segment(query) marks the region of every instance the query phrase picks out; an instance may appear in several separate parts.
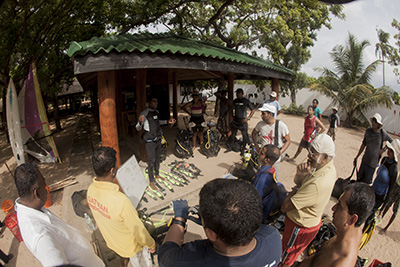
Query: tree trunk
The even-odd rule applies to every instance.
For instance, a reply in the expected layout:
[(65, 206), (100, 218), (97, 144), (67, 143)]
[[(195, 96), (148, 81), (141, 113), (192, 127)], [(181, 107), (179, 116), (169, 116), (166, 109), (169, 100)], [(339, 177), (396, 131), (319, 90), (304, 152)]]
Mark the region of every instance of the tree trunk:
[(345, 127), (351, 128), (354, 125), (352, 124), (353, 116), (355, 114), (351, 113), (346, 113), (346, 118), (343, 125)]
[(291, 103), (292, 102), (296, 107), (296, 89), (290, 88)]
[(62, 131), (62, 128), (60, 122), (59, 113), (59, 109), (58, 105), (57, 96), (54, 96), (53, 99), (53, 114), (56, 126), (56, 132)]

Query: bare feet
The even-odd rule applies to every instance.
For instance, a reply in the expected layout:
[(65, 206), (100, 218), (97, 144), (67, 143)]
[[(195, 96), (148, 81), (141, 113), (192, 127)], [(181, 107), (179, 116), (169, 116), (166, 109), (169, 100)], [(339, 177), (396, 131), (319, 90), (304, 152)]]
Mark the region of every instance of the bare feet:
[(149, 186), (151, 189), (156, 191), (157, 189), (156, 185), (152, 182), (151, 183), (150, 181)]
[(158, 175), (157, 176), (156, 174), (155, 179), (159, 179), (160, 180), (165, 181), (166, 179)]

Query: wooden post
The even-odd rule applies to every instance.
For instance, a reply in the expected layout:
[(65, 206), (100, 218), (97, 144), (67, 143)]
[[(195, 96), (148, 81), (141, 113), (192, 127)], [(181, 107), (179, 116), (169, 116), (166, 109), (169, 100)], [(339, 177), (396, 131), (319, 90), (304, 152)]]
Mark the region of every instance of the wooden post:
[(232, 73), (228, 73), (228, 98), (229, 100), (233, 100), (234, 92), (233, 93), (234, 83), (234, 74)]
[(277, 78), (272, 78), (272, 91), (276, 92), (277, 96), (276, 98), (278, 101), (279, 95), (279, 79)]
[(177, 97), (178, 99), (177, 86), (177, 82), (178, 84), (177, 77), (177, 73), (175, 72), (173, 72), (173, 116), (177, 121), (178, 117), (178, 102)]
[(98, 73), (98, 86), (99, 108), (99, 115), (102, 144), (104, 146), (112, 147), (116, 151), (117, 162), (118, 168), (121, 164), (120, 159), (120, 154), (118, 140), (118, 135), (116, 113), (116, 75), (115, 71), (103, 71)]
[[(146, 107), (146, 70), (144, 69), (139, 69), (137, 70), (136, 71), (136, 104), (137, 102), (136, 111), (137, 117), (138, 119), (140, 114)], [(143, 139), (141, 138), (143, 129), (139, 132), (138, 139), (139, 137), (139, 149), (140, 157), (142, 161), (146, 162), (148, 161), (148, 157), (146, 152), (145, 143)]]

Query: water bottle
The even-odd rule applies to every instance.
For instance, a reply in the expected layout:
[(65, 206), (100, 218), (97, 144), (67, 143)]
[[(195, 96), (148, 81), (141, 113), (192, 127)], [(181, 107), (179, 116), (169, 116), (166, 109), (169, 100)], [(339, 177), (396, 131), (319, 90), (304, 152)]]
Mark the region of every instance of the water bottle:
[(90, 230), (90, 231), (94, 231), (96, 228), (90, 216), (86, 213), (84, 213), (84, 218)]

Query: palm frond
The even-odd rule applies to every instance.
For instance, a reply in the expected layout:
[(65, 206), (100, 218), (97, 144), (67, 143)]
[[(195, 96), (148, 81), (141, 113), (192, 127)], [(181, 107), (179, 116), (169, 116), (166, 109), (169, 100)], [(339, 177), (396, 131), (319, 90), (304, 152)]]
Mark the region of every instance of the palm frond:
[(337, 94), (332, 90), (321, 84), (315, 83), (310, 86), (310, 91), (316, 91), (332, 99), (335, 104), (339, 102), (339, 99)]
[(378, 66), (379, 65), (381, 64), (381, 60), (376, 60), (367, 66), (360, 76), (360, 77), (354, 82), (359, 84), (366, 83), (370, 83), (373, 73), (375, 72)]

